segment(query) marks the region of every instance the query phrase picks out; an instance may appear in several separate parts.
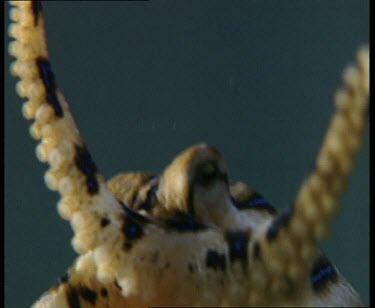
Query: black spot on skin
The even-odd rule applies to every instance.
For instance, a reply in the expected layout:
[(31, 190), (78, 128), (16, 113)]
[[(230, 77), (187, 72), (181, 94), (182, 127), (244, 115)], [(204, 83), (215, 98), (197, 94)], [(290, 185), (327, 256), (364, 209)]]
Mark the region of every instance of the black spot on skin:
[(186, 232), (203, 230), (207, 228), (206, 226), (202, 224), (197, 222), (193, 217), (185, 213), (180, 212), (176, 212), (174, 218), (170, 218), (165, 220), (164, 222), (167, 229), (171, 229), (180, 232)]
[(138, 190), (133, 194), (132, 199), (130, 203), (133, 207), (136, 202), (138, 198), (138, 195), (139, 191)]
[(318, 257), (313, 266), (313, 268), (311, 274), (311, 282), (313, 290), (317, 292), (319, 292), (323, 290), (329, 282), (333, 283), (337, 282), (337, 280), (338, 276), (336, 271), (332, 265), (327, 258), (323, 255), (323, 256)]
[(129, 217), (130, 216), (125, 216), (124, 222), (123, 224), (122, 231), (125, 236), (125, 239), (124, 248), (126, 251), (131, 249), (133, 243), (137, 240), (141, 238), (144, 234), (143, 230), (142, 225), (137, 222)]
[(103, 287), (100, 292), (102, 297), (104, 297), (104, 298), (108, 297), (108, 293), (107, 289)]
[(212, 269), (217, 270), (219, 269), (223, 271), (225, 270), (226, 266), (226, 262), (225, 255), (223, 254), (218, 253), (217, 251), (210, 249), (207, 251), (206, 258), (206, 266), (209, 268), (214, 268)]
[(94, 305), (98, 297), (96, 291), (85, 286), (80, 286), (78, 290), (79, 294), (81, 295), (83, 299), (89, 302)]
[(263, 210), (273, 215), (277, 213), (276, 209), (260, 194), (256, 192), (254, 193), (253, 193), (249, 199), (242, 202), (239, 202), (232, 198), (232, 201), (236, 208), (240, 210), (246, 210), (250, 209)]
[(124, 220), (122, 228), (122, 231), (125, 237), (124, 250), (127, 251), (131, 249), (133, 243), (139, 239), (144, 235), (142, 224), (148, 223), (149, 219), (141, 215), (132, 210), (124, 204), (125, 203), (120, 202), (125, 212)]
[(156, 184), (152, 185), (147, 194), (147, 196), (145, 202), (141, 204), (140, 209), (143, 209), (147, 211), (151, 210), (152, 206), (152, 198), (154, 197), (155, 193), (158, 188), (158, 183), (154, 183)]
[(102, 218), (101, 221), (101, 227), (103, 227), (103, 228), (110, 224), (110, 220), (107, 218)]
[(152, 199), (154, 196), (158, 187), (159, 182), (158, 180), (159, 176), (157, 175), (149, 175), (145, 183), (142, 184), (142, 187), (149, 184), (150, 181), (157, 179), (157, 183), (156, 181), (149, 189), (147, 193), (146, 199), (142, 204), (138, 205), (137, 204), (137, 208), (133, 207), (135, 206), (139, 196), (139, 190), (135, 191), (132, 197), (130, 204), (132, 207), (138, 210), (141, 209), (148, 211), (152, 209)]
[(47, 96), (47, 101), (53, 108), (56, 116), (61, 118), (63, 115), (63, 110), (59, 101), (57, 97), (56, 92), (57, 88), (53, 72), (52, 71), (51, 66), (49, 62), (46, 58), (40, 57), (39, 56), (36, 60), (36, 64), (38, 68), (39, 72), (39, 74), (42, 80), (46, 90)]
[[(123, 228), (123, 232), (125, 235), (125, 237), (129, 239), (125, 245), (125, 249), (128, 250), (132, 247), (131, 243), (143, 236), (142, 225), (152, 222), (149, 218), (138, 213), (127, 206), (123, 202), (119, 201), (125, 213)], [(180, 212), (176, 212), (173, 218), (158, 221), (155, 223), (166, 229), (181, 232), (189, 232), (194, 231), (203, 230), (208, 227), (195, 221), (193, 217), (185, 213)]]
[(250, 236), (248, 232), (239, 231), (235, 231), (233, 232), (231, 231), (226, 233), (226, 239), (228, 243), (229, 247), (229, 254), (230, 260), (231, 262), (240, 261), (242, 262), (244, 266), (246, 266), (248, 261), (247, 248)]
[(274, 240), (277, 236), (278, 232), (280, 228), (287, 225), (288, 224), (293, 213), (293, 205), (292, 207), (288, 207), (283, 210), (283, 212), (276, 216), (267, 231), (266, 238), (270, 241)]
[(121, 201), (118, 202), (121, 204), (122, 209), (123, 209), (125, 214), (135, 220), (142, 224), (146, 224), (151, 222), (151, 220), (145, 216), (142, 215), (138, 213), (129, 207)]
[(32, 11), (34, 18), (34, 26), (36, 26), (38, 25), (39, 15), (41, 13), (42, 9), (42, 5), (40, 0), (33, 0), (31, 4)]
[(99, 185), (97, 180), (96, 178), (97, 168), (91, 157), (91, 156), (87, 149), (84, 145), (82, 146), (76, 145), (75, 148), (76, 149), (75, 162), (77, 166), (78, 169), (85, 175), (88, 192), (91, 196), (97, 193), (99, 189)]
[(66, 297), (67, 295), (67, 301), (70, 308), (79, 308), (81, 307), (79, 298), (79, 294), (77, 290), (73, 287), (69, 287), (67, 291)]
[(194, 271), (194, 267), (193, 264), (189, 263), (188, 264), (188, 268), (191, 273), (195, 272)]
[(253, 256), (255, 260), (260, 258), (261, 256), (261, 250), (260, 246), (258, 242), (255, 242), (255, 243), (253, 247)]

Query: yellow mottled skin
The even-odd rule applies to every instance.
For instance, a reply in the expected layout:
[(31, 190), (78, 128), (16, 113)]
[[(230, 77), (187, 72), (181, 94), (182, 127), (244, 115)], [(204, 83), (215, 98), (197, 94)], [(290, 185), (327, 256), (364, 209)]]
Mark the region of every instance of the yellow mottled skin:
[[(363, 47), (358, 53), (358, 65), (347, 69), (344, 74), (344, 87), (338, 91), (335, 100), (336, 108), (312, 172), (301, 186), (290, 214), (282, 216), (262, 209), (240, 209), (235, 205), (250, 199), (257, 193), (244, 183), (229, 184), (227, 168), (221, 155), (216, 149), (204, 144), (193, 146), (177, 156), (161, 175), (155, 177), (151, 174), (138, 172), (119, 174), (107, 183), (94, 167), (64, 98), (59, 89), (48, 89), (38, 66), (37, 59), (49, 60), (42, 14), (30, 1), (12, 1), (10, 35), (16, 40), (9, 45), (9, 51), (16, 59), (10, 71), (21, 79), (17, 85), (17, 93), (28, 100), (21, 109), (26, 118), (35, 120), (30, 129), (31, 136), (40, 141), (36, 153), (39, 160), (48, 163), (50, 167), (45, 176), (46, 185), (62, 195), (57, 208), (62, 217), (70, 221), (74, 231), (73, 246), (80, 256), (69, 270), (67, 278), (47, 292), (32, 307), (134, 307), (161, 306), (347, 306), (362, 305), (359, 296), (337, 271), (337, 280), (328, 282), (320, 293), (311, 287), (311, 270), (321, 254), (317, 243), (328, 234), (329, 220), (337, 209), (337, 199), (353, 166), (354, 155), (358, 150), (367, 118), (369, 90), (369, 51)], [(62, 116), (57, 115), (55, 108), (47, 99), (52, 90), (63, 112)], [(270, 231), (280, 219), (286, 220), (277, 227), (273, 237)], [(97, 188), (90, 190), (89, 182)]]

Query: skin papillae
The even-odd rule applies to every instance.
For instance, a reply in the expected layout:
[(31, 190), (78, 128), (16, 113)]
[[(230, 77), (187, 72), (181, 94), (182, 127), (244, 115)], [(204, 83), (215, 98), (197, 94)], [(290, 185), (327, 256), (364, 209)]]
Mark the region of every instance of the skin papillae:
[(353, 159), (360, 146), (362, 134), (367, 121), (369, 89), (369, 51), (365, 48), (359, 49), (357, 56), (357, 66), (349, 67), (344, 74), (344, 87), (336, 92), (335, 102), (336, 108), (312, 171), (303, 183), (292, 205), (279, 214), (259, 193), (245, 183), (229, 183), (225, 162), (218, 151), (205, 144), (196, 145), (179, 154), (161, 175), (141, 172), (122, 173), (107, 182), (99, 172), (81, 137), (64, 98), (58, 88), (49, 62), (41, 4), (36, 1), (12, 1), (10, 34), (15, 40), (9, 45), (9, 53), (16, 58), (10, 71), (21, 80), (17, 84), (17, 93), (28, 100), (22, 108), (25, 118), (34, 120), (30, 130), (32, 137), (40, 141), (36, 151), (38, 159), (49, 164), (50, 168), (45, 175), (46, 186), (62, 195), (57, 208), (62, 218), (69, 220), (74, 231), (73, 246), (80, 255), (74, 264), (58, 282), (35, 303), (33, 307), (123, 307), (180, 306), (361, 306), (361, 300), (349, 284), (318, 248), (318, 242), (327, 235), (330, 219), (338, 208), (337, 201), (353, 165)]

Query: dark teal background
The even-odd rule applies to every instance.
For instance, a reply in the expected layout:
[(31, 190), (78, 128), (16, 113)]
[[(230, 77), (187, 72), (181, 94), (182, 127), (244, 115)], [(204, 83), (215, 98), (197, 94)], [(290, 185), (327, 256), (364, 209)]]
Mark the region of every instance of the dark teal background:
[[(204, 141), (222, 150), (230, 169), (232, 178), (249, 182), (279, 208), (290, 205), (301, 182), (312, 166), (333, 109), (332, 97), (335, 89), (340, 86), (342, 69), (354, 59), (356, 48), (369, 40), (369, 2), (356, 0), (329, 1), (206, 1), (48, 2), (43, 5), (48, 37), (50, 57), (57, 80), (69, 103), (73, 114), (91, 153), (101, 171), (107, 178), (120, 171), (131, 170), (148, 170), (161, 171), (176, 153), (193, 144)], [(5, 307), (27, 307), (55, 282), (75, 260), (75, 254), (70, 244), (72, 232), (68, 223), (59, 218), (55, 206), (59, 196), (45, 187), (42, 177), (47, 167), (37, 161), (34, 152), (36, 143), (28, 134), (29, 123), (21, 115), (22, 100), (14, 92), (15, 81), (5, 70)], [(367, 129), (364, 145), (358, 157), (355, 171), (341, 200), (342, 212), (333, 220), (331, 238), (323, 244), (325, 252), (368, 304), (369, 298), (369, 142)], [(7, 54), (4, 59), (6, 69), (11, 59)]]

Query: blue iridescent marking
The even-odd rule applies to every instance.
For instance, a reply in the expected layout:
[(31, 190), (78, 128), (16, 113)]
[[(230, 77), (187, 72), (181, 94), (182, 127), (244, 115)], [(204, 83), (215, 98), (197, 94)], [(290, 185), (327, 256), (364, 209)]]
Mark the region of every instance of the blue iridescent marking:
[(234, 243), (234, 248), (235, 250), (239, 250), (242, 249), (243, 245), (241, 242), (237, 241)]
[(169, 219), (165, 220), (165, 225), (167, 228), (175, 230), (181, 232), (187, 232), (192, 231), (201, 230), (206, 228), (206, 226), (199, 223), (194, 220), (195, 219), (178, 214), (176, 218)]
[(96, 178), (97, 168), (91, 157), (91, 156), (87, 149), (84, 145), (82, 146), (76, 145), (75, 150), (76, 148), (76, 152), (75, 161), (78, 169), (85, 175), (86, 179), (86, 183), (88, 188), (88, 192), (91, 194), (96, 194), (99, 190), (99, 184)]
[(194, 227), (194, 223), (191, 219), (190, 221), (187, 221), (186, 224), (186, 228), (188, 229), (192, 229)]
[(275, 208), (261, 195), (255, 191), (248, 200), (242, 201), (238, 201), (232, 197), (231, 198), (232, 201), (235, 207), (240, 210), (246, 210), (251, 209), (258, 210), (264, 210), (270, 213), (271, 214), (276, 214), (277, 212)]
[[(151, 209), (152, 205), (152, 199), (155, 194), (155, 193), (158, 188), (159, 183), (155, 183), (150, 189), (147, 194), (147, 196), (145, 202), (139, 207), (147, 211)], [(152, 179), (155, 178), (157, 178), (157, 176), (153, 176)]]
[(247, 261), (247, 246), (249, 241), (250, 235), (248, 232), (238, 231), (230, 231), (226, 233), (226, 239), (228, 243), (229, 249), (229, 253), (230, 261), (232, 262), (237, 260), (242, 261), (242, 262), (246, 267)]
[(312, 288), (316, 291), (318, 291), (323, 290), (327, 282), (335, 282), (337, 277), (337, 273), (336, 271), (327, 258), (323, 255), (318, 258), (315, 262), (311, 274), (311, 278)]
[(266, 199), (262, 198), (258, 199), (252, 200), (251, 199), (248, 203), (249, 206), (258, 205), (264, 204), (268, 204), (268, 201)]
[(57, 88), (53, 72), (52, 71), (51, 66), (48, 60), (44, 58), (40, 57), (36, 59), (37, 65), (38, 69), (39, 67), (39, 72), (45, 86), (47, 95), (47, 102), (53, 107), (56, 116), (61, 117), (63, 116), (63, 110), (59, 101), (56, 95), (56, 90)]
[(279, 215), (275, 217), (267, 232), (266, 236), (269, 241), (274, 240), (277, 236), (278, 232), (281, 227), (286, 226), (289, 222), (293, 212), (293, 206), (284, 209)]
[(138, 226), (133, 225), (128, 228), (128, 232), (133, 235), (136, 233), (139, 228)]
[(121, 231), (124, 235), (124, 240), (123, 247), (125, 251), (129, 251), (132, 247), (134, 243), (144, 235), (143, 226), (151, 221), (148, 218), (138, 213), (130, 208), (125, 204), (123, 202), (119, 201), (124, 212), (124, 219)]
[(324, 278), (332, 274), (333, 272), (333, 267), (331, 266), (327, 266), (329, 267), (320, 270), (318, 274), (314, 275), (312, 279), (313, 285), (315, 285)]
[(173, 230), (180, 232), (187, 232), (194, 231), (203, 230), (207, 228), (207, 226), (203, 224), (198, 222), (190, 215), (184, 212), (177, 211), (172, 218), (165, 219), (163, 222), (165, 228)]
[(90, 191), (95, 189), (96, 185), (97, 185), (96, 182), (91, 181), (87, 181), (89, 182), (87, 183), (89, 187)]

